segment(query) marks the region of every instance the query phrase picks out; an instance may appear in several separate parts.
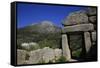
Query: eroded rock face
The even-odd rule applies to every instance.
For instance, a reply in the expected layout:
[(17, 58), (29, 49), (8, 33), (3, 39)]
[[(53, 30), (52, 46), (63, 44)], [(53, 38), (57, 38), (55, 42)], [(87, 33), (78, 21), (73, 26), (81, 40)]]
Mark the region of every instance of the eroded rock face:
[(66, 27), (68, 25), (72, 25), (79, 24), (88, 23), (88, 17), (84, 11), (78, 11), (76, 12), (70, 13), (68, 17), (67, 16), (67, 20), (66, 18), (63, 23)]
[(27, 51), (23, 50), (19, 50), (18, 48), (17, 53), (17, 63), (18, 65), (25, 64), (27, 63), (25, 63), (26, 59)]

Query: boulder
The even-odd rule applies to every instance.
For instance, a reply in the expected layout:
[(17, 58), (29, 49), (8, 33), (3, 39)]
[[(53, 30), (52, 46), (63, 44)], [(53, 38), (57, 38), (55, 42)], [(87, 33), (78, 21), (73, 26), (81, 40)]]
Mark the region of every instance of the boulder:
[(89, 23), (90, 24), (80, 24), (71, 26), (67, 26), (63, 28), (62, 27), (62, 31), (63, 33), (70, 32), (83, 31), (93, 31), (94, 29), (94, 28), (93, 24)]
[(42, 55), (43, 53), (43, 60), (45, 63), (52, 62), (55, 60), (55, 54), (54, 50), (48, 47), (44, 47), (46, 48), (43, 48), (42, 53), (43, 51)]
[(67, 17), (63, 22), (63, 26), (64, 24), (65, 26), (78, 24), (88, 23), (88, 17), (84, 11), (78, 11), (70, 13)]
[(27, 52), (28, 51), (17, 49), (17, 63), (18, 65), (25, 64)]
[(32, 51), (29, 53), (30, 57), (28, 63), (29, 64), (33, 64), (44, 63), (55, 62), (56, 59), (59, 59), (62, 54), (62, 50), (60, 49), (54, 49), (47, 47), (42, 48), (44, 49), (40, 49)]
[(42, 50), (41, 49), (37, 49), (37, 50), (32, 51), (28, 54), (30, 55), (29, 62), (27, 63), (31, 64), (35, 64), (43, 62), (42, 61)]
[(60, 49), (56, 49), (54, 50), (55, 54), (55, 58), (56, 60), (60, 58), (62, 55), (62, 50)]

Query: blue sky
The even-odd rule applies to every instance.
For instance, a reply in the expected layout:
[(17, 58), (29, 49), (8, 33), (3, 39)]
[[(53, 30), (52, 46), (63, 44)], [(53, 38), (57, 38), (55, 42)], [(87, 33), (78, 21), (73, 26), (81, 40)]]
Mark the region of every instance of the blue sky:
[(35, 23), (39, 23), (45, 20), (51, 21), (52, 22), (56, 25), (62, 27), (62, 24), (61, 23), (64, 18), (69, 15), (69, 13), (80, 10), (84, 9), (82, 8), (84, 7), (74, 6), (62, 6), (56, 5), (58, 6), (54, 5), (41, 5), (37, 4), (39, 5), (35, 4), (22, 3), (18, 3), (17, 6), (17, 27), (19, 28), (30, 25)]

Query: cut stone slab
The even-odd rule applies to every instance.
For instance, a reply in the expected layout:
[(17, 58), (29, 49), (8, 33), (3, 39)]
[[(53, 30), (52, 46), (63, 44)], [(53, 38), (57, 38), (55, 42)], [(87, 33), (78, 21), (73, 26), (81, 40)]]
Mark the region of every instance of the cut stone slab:
[(78, 11), (70, 13), (67, 17), (63, 22), (62, 24), (66, 26), (71, 25), (81, 24), (88, 23), (88, 17), (85, 12), (86, 11)]
[(66, 59), (67, 61), (71, 59), (71, 55), (69, 47), (68, 42), (67, 34), (63, 34), (62, 37), (62, 47), (63, 55)]
[(90, 24), (81, 24), (77, 25), (69, 26), (64, 27), (62, 30), (63, 33), (70, 32), (83, 31), (90, 31), (94, 30), (94, 28), (93, 24), (89, 23)]
[(95, 31), (93, 32), (92, 33), (92, 41), (94, 41), (95, 43), (96, 39), (96, 31)]
[(90, 33), (88, 32), (84, 32), (84, 39), (85, 45), (86, 53), (88, 53), (91, 47), (91, 42)]

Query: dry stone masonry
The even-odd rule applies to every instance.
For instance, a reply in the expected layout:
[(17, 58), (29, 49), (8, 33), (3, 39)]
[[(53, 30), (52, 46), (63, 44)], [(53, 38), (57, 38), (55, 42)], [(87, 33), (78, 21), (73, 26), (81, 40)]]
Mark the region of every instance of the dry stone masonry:
[[(81, 32), (83, 37), (82, 37), (84, 41), (83, 45), (84, 44), (83, 48), (84, 46), (83, 50), (86, 50), (83, 52), (85, 52), (84, 56), (86, 57), (90, 56), (94, 57), (94, 54), (92, 55), (88, 55), (92, 52), (89, 51), (91, 51), (91, 47), (93, 49), (93, 47), (96, 47), (97, 39), (96, 41), (97, 27), (96, 29), (97, 25), (97, 13), (96, 8), (89, 8), (85, 11), (77, 11), (70, 14), (67, 17), (63, 22), (62, 24), (65, 26), (62, 28), (62, 49), (57, 49), (59, 48), (54, 49), (47, 47), (45, 47), (41, 49), (36, 49), (38, 48), (38, 44), (34, 43), (24, 43), (21, 45), (24, 49), (28, 49), (28, 50), (32, 47), (36, 48), (34, 49), (36, 50), (29, 51), (17, 49), (17, 63), (18, 65), (23, 64), (31, 64), (44, 63), (48, 63), (52, 61), (52, 62), (56, 62), (56, 60), (57, 60), (62, 56), (64, 56), (66, 59), (66, 61), (72, 62), (76, 60), (72, 59), (72, 54), (70, 46), (72, 46), (69, 43), (70, 39), (69, 41), (69, 35), (74, 33), (78, 33)], [(92, 50), (93, 51), (95, 54), (94, 50)]]
[[(49, 61), (54, 62), (62, 56), (62, 50), (60, 49), (54, 49), (47, 47), (42, 48), (44, 49), (39, 49), (28, 52), (24, 50), (17, 50), (17, 61), (18, 65), (23, 64), (32, 64), (43, 63), (47, 63), (51, 62)], [(27, 58), (29, 59), (26, 59)]]
[[(96, 30), (97, 25), (96, 27), (97, 23), (97, 19), (96, 21), (97, 13), (96, 8), (89, 8), (85, 11), (77, 11), (69, 14), (69, 16), (66, 16), (68, 17), (64, 20), (62, 24), (64, 25), (64, 28), (62, 28), (62, 44), (63, 56), (64, 56), (69, 60), (71, 60), (71, 51), (70, 53), (71, 49), (68, 47), (70, 46), (68, 40), (69, 42), (68, 35), (67, 37), (68, 33), (70, 33), (74, 32), (75, 33), (82, 32), (84, 37), (84, 43), (85, 51), (83, 51), (87, 53), (86, 54), (90, 51), (91, 47), (96, 43), (96, 32), (97, 28)], [(91, 39), (92, 37), (92, 41)]]

